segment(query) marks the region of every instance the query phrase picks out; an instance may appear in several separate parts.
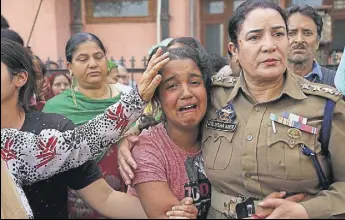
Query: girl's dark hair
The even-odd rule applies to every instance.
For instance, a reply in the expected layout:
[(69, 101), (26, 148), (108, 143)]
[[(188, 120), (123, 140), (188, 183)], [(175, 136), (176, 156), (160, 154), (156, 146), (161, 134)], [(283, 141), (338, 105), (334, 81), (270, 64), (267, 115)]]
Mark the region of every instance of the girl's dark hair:
[(90, 33), (84, 32), (76, 34), (70, 38), (66, 45), (65, 50), (66, 59), (68, 62), (72, 62), (72, 58), (74, 53), (77, 49), (79, 45), (85, 42), (90, 41), (95, 42), (100, 48), (104, 53), (106, 53), (105, 46), (104, 48), (103, 44), (99, 38), (95, 35)]
[(179, 43), (189, 47), (193, 49), (195, 49), (203, 53), (205, 53), (205, 50), (201, 43), (196, 39), (192, 37), (181, 37), (177, 38), (174, 38), (172, 41), (171, 40), (167, 46), (167, 48), (169, 48), (173, 45)]
[(16, 32), (12, 30), (8, 29), (1, 29), (1, 37), (6, 38), (10, 40), (14, 41), (18, 43), (22, 46), (24, 46), (24, 42), (21, 36)]
[(6, 29), (10, 27), (7, 21), (3, 16), (2, 14), (1, 17), (1, 29)]
[[(199, 52), (199, 51), (190, 47), (184, 47), (182, 48), (174, 48), (167, 50), (163, 48), (163, 53), (169, 51), (169, 56), (170, 60), (180, 60), (191, 59), (196, 63), (202, 74), (204, 83), (206, 89), (207, 95), (207, 102), (209, 106), (211, 102), (210, 100), (211, 82), (212, 71), (210, 63), (207, 54)], [(141, 122), (139, 128), (140, 131), (151, 126), (157, 125), (160, 121), (156, 121), (153, 116), (143, 115), (141, 118)], [(152, 103), (151, 101), (153, 107), (157, 106), (156, 100), (160, 100), (158, 88), (156, 90), (154, 96)], [(158, 74), (162, 75), (164, 71), (164, 67), (158, 71)]]
[(25, 112), (30, 112), (30, 102), (32, 98), (36, 88), (36, 76), (35, 71), (33, 67), (33, 60), (32, 56), (28, 53), (26, 49), (19, 44), (15, 42), (5, 38), (1, 38), (1, 62), (6, 65), (11, 78), (15, 77), (19, 73), (24, 71), (28, 73), (28, 77), (27, 81), (25, 85), (19, 89), (19, 104), (24, 108)]
[(163, 48), (161, 49), (165, 51), (167, 50), (167, 47), (163, 46), (159, 46), (161, 47), (157, 47), (153, 49), (149, 55), (148, 60), (147, 62), (151, 62), (149, 61), (151, 60), (153, 55), (156, 53), (159, 48)]
[(266, 9), (271, 9), (275, 10), (280, 14), (284, 21), (286, 29), (288, 32), (287, 19), (287, 18), (284, 12), (280, 7), (280, 6), (274, 3), (263, 0), (247, 0), (238, 7), (235, 11), (232, 17), (230, 18), (228, 27), (228, 31), (231, 43), (232, 42), (237, 48), (238, 44), (238, 36), (241, 29), (241, 26), (249, 13), (255, 9), (259, 8)]

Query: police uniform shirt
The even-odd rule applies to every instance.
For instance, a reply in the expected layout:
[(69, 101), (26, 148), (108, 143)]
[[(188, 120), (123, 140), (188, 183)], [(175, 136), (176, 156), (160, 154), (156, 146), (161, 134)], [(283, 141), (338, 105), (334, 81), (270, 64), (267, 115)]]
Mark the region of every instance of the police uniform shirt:
[[(342, 95), (335, 89), (326, 85), (316, 84), (294, 74), (285, 73), (285, 80), (282, 91), (279, 97), (267, 103), (259, 103), (252, 98), (242, 75), (238, 78), (227, 76), (213, 76), (212, 105), (208, 111), (204, 126), (202, 139), (206, 173), (213, 187), (220, 192), (233, 196), (257, 197), (261, 199), (273, 192), (285, 190), (289, 193), (307, 193), (312, 195), (308, 200), (300, 202), (306, 209), (310, 218), (326, 218), (345, 213), (345, 103), (342, 99)], [(301, 146), (304, 144), (316, 153), (325, 173), (329, 173), (326, 159), (321, 153), (321, 145), (318, 140), (320, 134), (314, 134), (302, 131), (296, 135), (291, 135), (291, 127), (276, 123), (273, 130), (270, 114), (280, 115), (284, 112), (292, 113), (307, 118), (307, 124), (320, 130), (323, 118), (325, 105), (327, 98), (336, 102), (333, 117), (332, 129), (329, 148), (331, 154), (335, 181), (329, 191), (322, 191), (316, 171), (311, 159), (301, 152)], [(231, 102), (237, 117), (231, 123), (236, 128), (232, 131), (222, 124), (215, 128), (211, 122), (219, 120), (219, 111)]]

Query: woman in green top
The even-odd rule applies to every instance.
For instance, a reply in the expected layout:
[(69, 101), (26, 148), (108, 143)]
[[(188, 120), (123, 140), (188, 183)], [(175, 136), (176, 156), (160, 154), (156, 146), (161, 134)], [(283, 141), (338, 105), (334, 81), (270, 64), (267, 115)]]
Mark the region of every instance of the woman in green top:
[[(77, 125), (81, 125), (96, 117), (99, 114), (104, 112), (106, 108), (120, 100), (120, 97), (122, 88), (114, 84), (108, 84), (106, 80), (108, 72), (107, 60), (104, 46), (97, 36), (89, 33), (80, 33), (71, 37), (66, 46), (66, 56), (67, 64), (72, 80), (72, 88), (67, 90), (51, 99), (47, 102), (43, 110), (44, 112), (55, 113), (62, 115), (74, 122)], [(117, 149), (116, 145), (112, 145), (96, 159), (96, 161), (102, 173), (103, 177), (110, 186), (117, 191), (125, 192), (126, 188), (117, 168)], [(69, 212), (70, 218), (100, 218), (102, 216), (92, 209), (74, 192), (70, 190), (69, 197)]]

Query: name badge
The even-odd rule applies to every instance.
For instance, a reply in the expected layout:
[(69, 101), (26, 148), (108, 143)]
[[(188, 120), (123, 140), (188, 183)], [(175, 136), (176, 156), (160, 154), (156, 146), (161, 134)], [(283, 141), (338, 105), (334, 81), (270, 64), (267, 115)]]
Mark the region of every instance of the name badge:
[(220, 121), (216, 120), (208, 120), (205, 127), (210, 128), (217, 130), (225, 131), (229, 132), (233, 132), (235, 131), (237, 127), (237, 123), (233, 123)]

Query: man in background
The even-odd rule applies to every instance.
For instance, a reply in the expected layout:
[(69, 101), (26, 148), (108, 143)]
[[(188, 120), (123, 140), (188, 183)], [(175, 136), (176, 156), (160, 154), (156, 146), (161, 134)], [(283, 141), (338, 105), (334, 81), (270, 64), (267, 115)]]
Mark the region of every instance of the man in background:
[(286, 14), (288, 18), (289, 32), (288, 32), (290, 44), (288, 59), (288, 67), (290, 71), (307, 79), (312, 82), (326, 84), (335, 87), (334, 83), (335, 71), (326, 68), (319, 65), (315, 59), (316, 52), (319, 47), (323, 25), (322, 17), (311, 6), (305, 5), (294, 5), (286, 10)]

